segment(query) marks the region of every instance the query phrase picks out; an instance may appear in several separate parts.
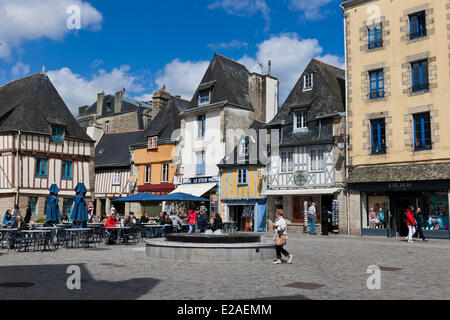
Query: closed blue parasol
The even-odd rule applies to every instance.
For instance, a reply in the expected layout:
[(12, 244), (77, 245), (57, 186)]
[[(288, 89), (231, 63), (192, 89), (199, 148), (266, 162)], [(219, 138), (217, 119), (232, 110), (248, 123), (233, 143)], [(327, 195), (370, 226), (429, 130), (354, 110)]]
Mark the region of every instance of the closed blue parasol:
[(85, 196), (86, 198), (87, 189), (83, 183), (79, 183), (75, 189), (76, 194), (73, 198), (74, 202), (74, 206), (71, 215), (71, 219), (73, 222), (73, 227), (80, 227), (78, 226), (87, 227), (88, 215)]
[(46, 210), (46, 220), (48, 224), (55, 223), (57, 223), (57, 221), (61, 220), (61, 216), (59, 207), (58, 202), (59, 204), (58, 194), (60, 190), (56, 184), (53, 184), (49, 189), (50, 193), (50, 197)]

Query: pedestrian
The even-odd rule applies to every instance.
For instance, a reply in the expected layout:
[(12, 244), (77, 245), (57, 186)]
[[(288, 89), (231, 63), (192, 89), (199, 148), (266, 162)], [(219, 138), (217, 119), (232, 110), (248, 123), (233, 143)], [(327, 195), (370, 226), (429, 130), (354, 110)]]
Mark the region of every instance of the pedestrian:
[(420, 237), (424, 242), (427, 241), (423, 233), (423, 222), (424, 222), (422, 213), (420, 207), (416, 207), (418, 208), (414, 211), (414, 215), (415, 221), (416, 219), (418, 233)]
[(198, 228), (200, 232), (200, 233), (204, 233), (206, 231), (208, 224), (208, 223), (204, 214), (202, 213), (200, 213), (198, 219)]
[(276, 212), (276, 219), (273, 225), (274, 233), (274, 239), (276, 242), (276, 250), (277, 260), (274, 261), (274, 264), (282, 264), (281, 259), (282, 255), (288, 258), (288, 264), (292, 264), (293, 255), (286, 251), (284, 248), (287, 242), (287, 225), (286, 221), (283, 217), (283, 212), (280, 208)]
[(198, 213), (199, 212), (190, 210), (188, 215), (189, 225), (189, 233), (193, 233), (191, 232), (197, 233), (198, 231), (198, 226), (197, 215)]
[(25, 224), (28, 225), (30, 223), (32, 215), (32, 213), (30, 205), (27, 205), (26, 208), (26, 214), (24, 220)]
[(328, 236), (328, 231), (329, 225), (328, 227), (329, 219), (329, 211), (325, 208), (327, 207), (323, 206), (321, 212), (320, 211), (321, 217), (321, 223), (322, 235)]
[(406, 216), (406, 223), (408, 228), (409, 234), (408, 232), (407, 242), (410, 243), (414, 242), (412, 239), (415, 233), (416, 233), (416, 229), (417, 223), (414, 217), (413, 211), (414, 213), (414, 207), (410, 205), (405, 214)]
[(309, 208), (308, 212), (310, 224), (310, 234), (312, 235), (316, 235), (315, 229), (316, 225), (316, 203), (314, 202), (313, 201), (311, 205)]
[(214, 232), (223, 228), (223, 221), (219, 213), (217, 211), (213, 220), (212, 231)]

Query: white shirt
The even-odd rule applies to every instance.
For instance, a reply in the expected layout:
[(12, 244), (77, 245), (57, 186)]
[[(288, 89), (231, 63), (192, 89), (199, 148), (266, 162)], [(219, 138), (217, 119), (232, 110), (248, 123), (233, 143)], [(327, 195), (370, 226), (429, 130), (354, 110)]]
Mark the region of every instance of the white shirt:
[(282, 234), (288, 235), (287, 234), (287, 225), (286, 221), (283, 217), (279, 217), (274, 223), (275, 227), (276, 225), (274, 237), (283, 230)]
[(316, 208), (314, 206), (310, 206), (309, 211), (308, 209), (308, 214), (310, 215), (314, 215), (315, 217), (316, 213)]

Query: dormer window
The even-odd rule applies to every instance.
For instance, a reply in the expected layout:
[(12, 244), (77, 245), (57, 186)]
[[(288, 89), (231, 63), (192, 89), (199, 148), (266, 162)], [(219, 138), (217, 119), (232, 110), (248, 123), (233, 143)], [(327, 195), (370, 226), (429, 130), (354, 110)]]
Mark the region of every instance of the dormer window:
[(55, 143), (62, 143), (63, 141), (64, 130), (62, 127), (56, 126), (52, 126), (52, 142)]
[(158, 137), (156, 136), (152, 137), (149, 137), (148, 140), (148, 149), (157, 149), (158, 145)]
[(313, 85), (314, 79), (313, 80), (313, 75), (312, 73), (310, 74), (304, 75), (304, 86), (303, 91), (308, 91), (313, 89)]
[(244, 158), (242, 157), (247, 157), (249, 154), (249, 140), (246, 136), (246, 138), (242, 139), (239, 145), (239, 157)]
[(199, 91), (199, 95), (198, 102), (199, 100), (199, 105), (202, 105), (209, 104), (211, 100), (211, 91), (210, 89), (207, 89)]
[(294, 112), (293, 127), (295, 132), (296, 131), (303, 131), (307, 130), (307, 113), (304, 109), (304, 111), (300, 111)]

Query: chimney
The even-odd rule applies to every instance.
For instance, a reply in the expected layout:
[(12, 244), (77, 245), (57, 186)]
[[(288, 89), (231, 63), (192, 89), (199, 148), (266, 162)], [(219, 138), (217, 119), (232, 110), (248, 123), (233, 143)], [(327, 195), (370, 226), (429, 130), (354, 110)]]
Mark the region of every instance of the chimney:
[(171, 96), (165, 89), (165, 84), (159, 91), (155, 92), (153, 96), (152, 109), (152, 118), (153, 120), (162, 108), (169, 100)]
[(270, 59), (268, 62), (268, 76), (271, 76), (271, 73), (272, 63)]
[(89, 106), (86, 105), (84, 106), (79, 107), (79, 114), (78, 116), (80, 117), (85, 115)]
[(102, 115), (103, 107), (104, 102), (105, 94), (104, 92), (100, 92), (102, 93), (98, 93), (97, 100), (97, 116), (101, 116)]
[(114, 110), (114, 114), (117, 114), (121, 112), (122, 106), (123, 97), (124, 91), (120, 91), (115, 94), (115, 101)]
[[(271, 122), (278, 112), (279, 96), (279, 84), (278, 79), (274, 78), (269, 74), (267, 75), (263, 75), (256, 73), (249, 74), (249, 93), (251, 102), (254, 109), (254, 114), (255, 120), (266, 122)], [(269, 63), (269, 73), (271, 70), (271, 63)]]

